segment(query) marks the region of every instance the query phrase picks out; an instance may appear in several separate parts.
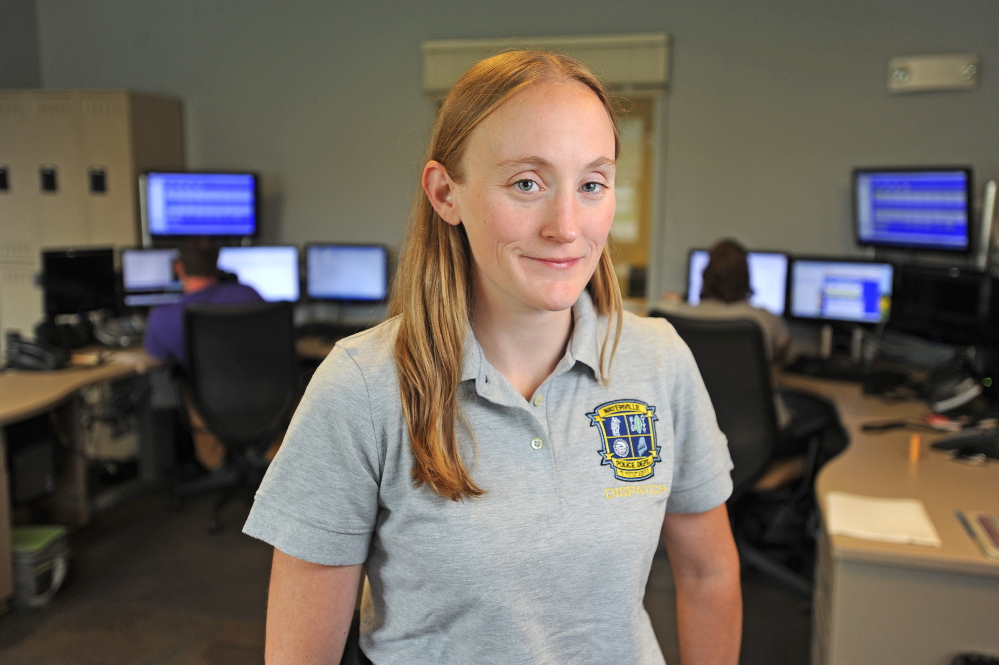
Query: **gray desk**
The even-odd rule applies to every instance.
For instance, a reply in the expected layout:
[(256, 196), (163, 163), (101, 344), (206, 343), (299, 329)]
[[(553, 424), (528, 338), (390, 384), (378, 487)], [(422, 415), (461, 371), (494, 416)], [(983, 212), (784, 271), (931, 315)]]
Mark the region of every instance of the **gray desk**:
[(999, 512), (999, 461), (976, 467), (952, 461), (947, 454), (930, 450), (929, 444), (941, 435), (921, 433), (921, 460), (909, 462), (909, 430), (895, 430), (878, 434), (863, 432), (859, 425), (868, 420), (913, 417), (926, 411), (921, 403), (886, 404), (877, 398), (861, 395), (860, 386), (785, 375), (780, 384), (816, 392), (834, 399), (851, 438), (850, 448), (823, 468), (815, 485), (821, 512), (825, 513), (826, 497), (832, 490), (884, 498), (916, 498), (922, 500), (943, 543), (941, 548), (876, 542), (821, 532), (814, 606), (813, 665), (947, 665), (958, 652), (975, 651), (999, 654), (999, 562), (986, 558), (955, 518), (955, 509)]

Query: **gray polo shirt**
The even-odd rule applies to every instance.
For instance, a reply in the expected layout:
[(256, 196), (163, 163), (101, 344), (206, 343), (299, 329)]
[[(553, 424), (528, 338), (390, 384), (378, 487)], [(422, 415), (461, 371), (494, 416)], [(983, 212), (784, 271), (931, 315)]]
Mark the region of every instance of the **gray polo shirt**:
[(468, 664), (664, 663), (642, 600), (665, 512), (701, 512), (722, 504), (731, 492), (728, 449), (690, 352), (666, 321), (627, 314), (607, 387), (600, 380), (598, 357), (606, 321), (597, 317), (586, 293), (573, 308), (574, 331), (564, 357), (531, 399), (526, 401), (488, 362), (471, 333), (466, 341), (458, 400), (475, 440), (461, 424), (457, 433), (474, 481), (488, 493), (482, 498), (451, 502), (413, 484), (408, 434), (399, 399), (392, 347), (399, 326), (396, 319), (339, 343), (315, 375), (258, 492), (244, 531), (297, 558), (330, 565), (364, 564), (372, 592), (362, 608), (362, 649), (375, 664)]

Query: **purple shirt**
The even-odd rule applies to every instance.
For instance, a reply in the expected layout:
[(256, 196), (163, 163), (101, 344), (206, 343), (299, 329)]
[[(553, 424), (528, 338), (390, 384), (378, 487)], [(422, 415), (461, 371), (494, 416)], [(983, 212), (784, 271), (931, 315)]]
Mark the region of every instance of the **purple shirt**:
[(228, 304), (239, 304), (263, 302), (263, 299), (252, 287), (232, 282), (214, 284), (206, 288), (186, 295), (176, 303), (152, 308), (149, 314), (144, 337), (144, 348), (149, 355), (166, 360), (174, 360), (185, 366), (184, 309), (188, 303)]

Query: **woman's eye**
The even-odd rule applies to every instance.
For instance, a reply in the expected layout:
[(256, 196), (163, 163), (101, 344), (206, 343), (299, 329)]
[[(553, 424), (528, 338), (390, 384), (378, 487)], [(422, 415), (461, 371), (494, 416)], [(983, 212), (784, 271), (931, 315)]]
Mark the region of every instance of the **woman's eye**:
[(594, 182), (586, 182), (582, 187), (582, 191), (586, 193), (596, 193), (605, 187), (602, 183)]
[(538, 186), (536, 182), (528, 179), (523, 179), (525, 180), (520, 180), (514, 183), (514, 187), (521, 192), (530, 192), (538, 190)]

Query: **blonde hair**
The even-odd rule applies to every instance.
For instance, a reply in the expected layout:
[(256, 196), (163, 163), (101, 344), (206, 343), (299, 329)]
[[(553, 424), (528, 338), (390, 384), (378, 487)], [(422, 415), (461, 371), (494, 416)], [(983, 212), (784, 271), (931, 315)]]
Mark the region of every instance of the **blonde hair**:
[[(413, 478), (417, 486), (425, 484), (442, 497), (456, 501), (485, 494), (472, 480), (459, 452), (455, 422), (463, 417), (456, 401), (472, 295), (471, 253), (463, 225), (448, 225), (436, 212), (425, 194), (418, 191), (394, 284), (391, 312), (402, 316), (394, 350), (403, 409), (407, 423), (414, 461)], [(579, 82), (591, 89), (606, 109), (614, 130), (616, 158), (619, 147), (617, 122), (608, 95), (596, 77), (580, 62), (562, 55), (538, 51), (512, 51), (493, 56), (476, 64), (455, 83), (438, 113), (426, 159), (443, 165), (454, 182), (463, 180), (462, 158), (471, 133), (485, 117), (520, 90), (542, 81)], [(600, 376), (606, 384), (610, 363), (619, 340), (622, 311), (621, 292), (606, 246), (588, 286), (597, 313), (615, 319), (607, 329), (600, 355)], [(614, 331), (612, 350), (607, 353), (612, 327)]]

